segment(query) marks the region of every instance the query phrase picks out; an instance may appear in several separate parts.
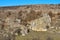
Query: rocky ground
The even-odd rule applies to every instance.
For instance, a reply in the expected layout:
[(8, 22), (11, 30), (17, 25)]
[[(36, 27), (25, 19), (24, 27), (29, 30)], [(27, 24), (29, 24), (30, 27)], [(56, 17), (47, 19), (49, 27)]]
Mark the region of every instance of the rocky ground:
[[(16, 39), (16, 40), (59, 40), (59, 38), (60, 36), (59, 35), (60, 34), (60, 5), (53, 5), (53, 4), (50, 4), (50, 5), (24, 5), (24, 6), (11, 6), (11, 7), (0, 7), (0, 33), (1, 35), (0, 35), (0, 40), (15, 40)], [(44, 30), (47, 29), (47, 31), (43, 32), (40, 33), (41, 30)], [(32, 32), (31, 29), (29, 30), (30, 25), (32, 27), (32, 29), (34, 29)], [(44, 14), (48, 14), (45, 18)], [(45, 21), (45, 20), (47, 16), (47, 20)], [(39, 32), (36, 31), (38, 30), (39, 27)], [(15, 36), (19, 34), (20, 36)], [(28, 33), (28, 31), (27, 30), (29, 30), (30, 32)], [(49, 28), (47, 24), (49, 24)], [(46, 23), (42, 22), (45, 21)], [(32, 36), (32, 34), (35, 34)], [(25, 36), (25, 37), (22, 37), (22, 36)], [(45, 37), (48, 37), (45, 39)], [(48, 23), (46, 22), (49, 21)], [(33, 24), (32, 26), (31, 24)], [(30, 36), (32, 37), (30, 38)], [(34, 36), (36, 36), (35, 38)], [(57, 38), (55, 39), (55, 37)], [(27, 39), (27, 38), (29, 38), (29, 39)], [(44, 19), (44, 20), (41, 19)], [(40, 34), (41, 34), (41, 37)], [(45, 36), (42, 36), (45, 35)], [(48, 16), (50, 16), (48, 17)], [(49, 21), (49, 20), (51, 20)], [(50, 21), (52, 21), (50, 22)], [(42, 29), (40, 30), (40, 29)], [(17, 34), (17, 33), (19, 33)], [(44, 34), (44, 33), (46, 33)], [(50, 36), (50, 35), (52, 35)], [(57, 35), (55, 36), (55, 35)], [(15, 38), (15, 37), (17, 37)], [(28, 37), (26, 38), (26, 37)], [(43, 16), (42, 15), (43, 15)], [(35, 26), (36, 26), (36, 27)], [(34, 28), (35, 28), (35, 29)], [(35, 30), (36, 29), (36, 30)], [(22, 35), (22, 36), (21, 36)], [(25, 35), (26, 35), (26, 36)], [(38, 36), (39, 35), (39, 36)], [(20, 37), (21, 36), (21, 37)], [(20, 38), (19, 38), (20, 37)], [(33, 37), (34, 37), (34, 38)], [(26, 39), (25, 39), (26, 38)], [(32, 39), (31, 39), (32, 38)]]

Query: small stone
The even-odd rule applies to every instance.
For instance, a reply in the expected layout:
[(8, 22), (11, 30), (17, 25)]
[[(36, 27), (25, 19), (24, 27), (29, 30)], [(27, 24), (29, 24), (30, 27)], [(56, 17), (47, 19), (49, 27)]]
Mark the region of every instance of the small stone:
[(25, 34), (22, 34), (22, 36), (25, 36)]

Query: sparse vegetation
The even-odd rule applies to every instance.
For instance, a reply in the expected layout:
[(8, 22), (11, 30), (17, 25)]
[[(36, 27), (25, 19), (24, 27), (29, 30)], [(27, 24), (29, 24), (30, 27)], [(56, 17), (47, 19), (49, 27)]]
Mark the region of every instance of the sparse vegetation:
[[(60, 10), (60, 4), (56, 5), (51, 4), (51, 5), (31, 5), (31, 6), (21, 6), (21, 7), (18, 6), (18, 7), (0, 7), (0, 18), (1, 20), (0, 20), (0, 40), (60, 40), (60, 33), (57, 33), (60, 32), (59, 26), (60, 27), (60, 13), (59, 13), (59, 10)], [(40, 31), (41, 32), (33, 31), (33, 30), (30, 30), (28, 29), (29, 26), (27, 27), (27, 24), (29, 24), (28, 22), (30, 22), (33, 20), (35, 22), (34, 20), (36, 19), (38, 19), (37, 21), (38, 21), (38, 23), (36, 21), (37, 25), (39, 24), (40, 25), (39, 27), (38, 26), (36, 26), (36, 23), (34, 27), (36, 26), (37, 29), (39, 29), (40, 27), (41, 26), (43, 29), (46, 28), (46, 29), (49, 29), (51, 26), (44, 26), (44, 28), (41, 25), (44, 25), (44, 24), (39, 24), (39, 22), (41, 23), (41, 22), (44, 22), (41, 20), (41, 21), (39, 21), (40, 19), (39, 19), (40, 17), (43, 18), (41, 14), (43, 14), (43, 13), (45, 14), (48, 13), (49, 15), (48, 16), (52, 17), (50, 19), (52, 19), (52, 24), (55, 24), (53, 25), (54, 28), (50, 29), (52, 31), (54, 32), (52, 33), (50, 31), (48, 32), (48, 30), (47, 31)], [(19, 19), (18, 21), (20, 21), (21, 20), (21, 23), (20, 22), (19, 23), (16, 21), (16, 19)], [(22, 36), (22, 33), (25, 34), (25, 36)], [(16, 31), (18, 35), (15, 35)], [(50, 21), (48, 20), (48, 17), (46, 21)], [(21, 33), (21, 30), (23, 30), (23, 32)], [(55, 15), (57, 15), (56, 17)], [(44, 17), (46, 19), (45, 16)], [(19, 28), (18, 30), (17, 28)], [(27, 11), (29, 11), (27, 12)], [(47, 12), (45, 13), (45, 12)], [(56, 14), (55, 13), (56, 12)], [(57, 19), (59, 19), (57, 20)], [(3, 22), (3, 21), (5, 21)], [(55, 21), (53, 22), (53, 21)], [(46, 25), (47, 25), (48, 23)], [(20, 29), (22, 29), (20, 30)], [(57, 9), (58, 9), (58, 10)], [(57, 11), (56, 10), (57, 10)], [(53, 19), (52, 18), (53, 18)], [(56, 19), (55, 19), (56, 18)], [(50, 23), (49, 23), (50, 24)], [(38, 28), (37, 27), (38, 27)], [(17, 30), (16, 29), (17, 29)]]
[(54, 40), (50, 37), (47, 37), (47, 40)]
[(16, 40), (21, 40), (19, 39), (24, 40), (59, 40), (60, 39), (60, 35), (56, 33), (52, 33), (44, 32), (39, 32), (31, 31), (29, 34), (23, 37), (24, 36), (16, 36)]

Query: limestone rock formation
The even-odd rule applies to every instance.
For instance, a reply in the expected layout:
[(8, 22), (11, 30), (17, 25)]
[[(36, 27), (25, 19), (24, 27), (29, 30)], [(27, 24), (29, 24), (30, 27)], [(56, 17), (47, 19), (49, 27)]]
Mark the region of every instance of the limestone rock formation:
[(47, 25), (49, 29), (50, 26), (51, 28), (51, 19), (49, 15), (45, 14), (43, 14), (41, 18), (36, 19), (29, 22), (31, 25), (30, 24), (30, 29), (37, 31), (47, 31)]

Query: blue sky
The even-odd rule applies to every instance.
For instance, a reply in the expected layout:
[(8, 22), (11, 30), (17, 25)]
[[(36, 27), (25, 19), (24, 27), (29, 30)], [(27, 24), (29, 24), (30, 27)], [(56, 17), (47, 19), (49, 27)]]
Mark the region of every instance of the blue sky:
[(0, 0), (0, 6), (12, 6), (21, 5), (25, 5), (38, 4), (60, 4), (60, 0)]

